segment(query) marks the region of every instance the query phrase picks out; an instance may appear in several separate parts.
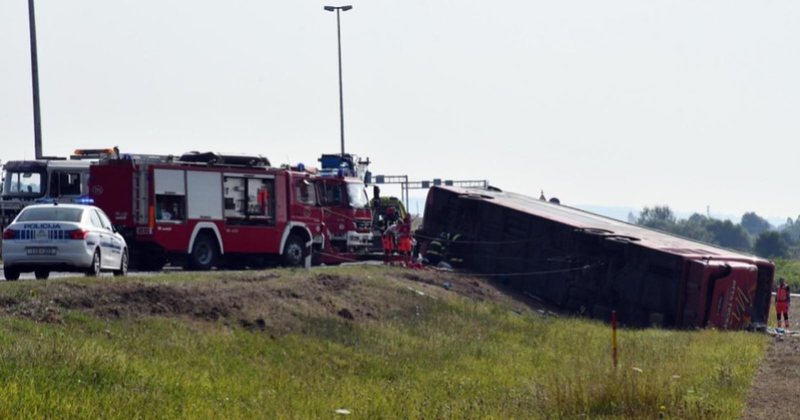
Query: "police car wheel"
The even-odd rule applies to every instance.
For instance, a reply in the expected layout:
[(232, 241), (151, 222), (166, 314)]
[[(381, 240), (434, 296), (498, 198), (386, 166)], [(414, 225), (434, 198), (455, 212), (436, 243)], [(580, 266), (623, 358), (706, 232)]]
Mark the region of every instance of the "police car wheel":
[(86, 276), (93, 277), (99, 277), (101, 270), (101, 255), (99, 250), (96, 250), (93, 256), (92, 262), (86, 273)]
[(128, 254), (127, 250), (124, 250), (121, 257), (121, 261), (119, 270), (114, 270), (113, 275), (118, 277), (127, 275), (129, 262), (128, 261)]
[(287, 239), (282, 257), (284, 265), (290, 267), (298, 267), (302, 265), (305, 257), (305, 250), (304, 252), (305, 245), (303, 239), (296, 235), (290, 235)]
[(4, 271), (3, 269), (5, 279), (9, 281), (14, 281), (19, 279), (20, 275), (20, 271), (16, 269), (9, 267), (4, 267)]
[(50, 272), (49, 270), (42, 269), (38, 269), (34, 271), (35, 278), (41, 280), (45, 280), (49, 278)]

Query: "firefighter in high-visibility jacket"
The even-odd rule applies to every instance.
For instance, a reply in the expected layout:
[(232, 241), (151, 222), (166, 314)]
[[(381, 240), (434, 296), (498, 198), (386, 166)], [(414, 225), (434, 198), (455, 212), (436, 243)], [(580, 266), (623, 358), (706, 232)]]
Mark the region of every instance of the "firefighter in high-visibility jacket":
[[(789, 327), (789, 319), (788, 315), (791, 296), (789, 287), (783, 278), (779, 278), (779, 285), (776, 292), (775, 303), (778, 324), (778, 328), (782, 327), (788, 329)], [(783, 315), (783, 325), (781, 322), (781, 318)]]
[(457, 233), (451, 237), (448, 246), (447, 254), (448, 262), (452, 265), (457, 267), (463, 265), (464, 261), (463, 256), (464, 252), (463, 247), (463, 236), (459, 233)]
[(446, 244), (449, 239), (449, 234), (442, 232), (439, 237), (435, 239), (430, 242), (425, 250), (425, 257), (430, 265), (438, 265), (440, 262), (445, 260), (446, 248)]
[(429, 243), (425, 253), (425, 257), (431, 265), (437, 265), (443, 261), (454, 266), (461, 266), (464, 262), (463, 258), (464, 254), (462, 247), (463, 237), (460, 233), (452, 234), (443, 231), (440, 236)]

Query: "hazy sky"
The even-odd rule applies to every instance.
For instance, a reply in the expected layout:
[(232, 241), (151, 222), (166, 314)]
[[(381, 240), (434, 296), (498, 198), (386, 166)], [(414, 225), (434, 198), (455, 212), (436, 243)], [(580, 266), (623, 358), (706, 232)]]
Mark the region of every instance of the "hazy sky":
[[(676, 209), (740, 214), (749, 209), (771, 217), (800, 214), (800, 53), (800, 1), (779, 1), (407, 1), (368, 0), (342, 15), (346, 144), (348, 151), (373, 159), (373, 173), (408, 174), (414, 179), (438, 177), (460, 179), (486, 178), (501, 188), (538, 196), (540, 189), (569, 203), (638, 207), (666, 202)], [(77, 147), (119, 146), (124, 152), (177, 154), (192, 150), (262, 153), (276, 163), (314, 162), (320, 153), (339, 151), (338, 101), (335, 14), (324, 11), (318, 1), (36, 0), (45, 155), (66, 155)], [(0, 1), (0, 160), (31, 158), (33, 154), (27, 2), (23, 0)]]

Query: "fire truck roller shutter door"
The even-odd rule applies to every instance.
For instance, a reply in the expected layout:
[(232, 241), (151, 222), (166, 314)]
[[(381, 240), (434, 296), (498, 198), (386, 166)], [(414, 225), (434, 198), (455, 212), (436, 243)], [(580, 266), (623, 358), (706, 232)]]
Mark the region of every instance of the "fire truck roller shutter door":
[(185, 194), (184, 171), (182, 170), (153, 169), (155, 185), (154, 186), (155, 194), (164, 194), (181, 195)]
[(157, 169), (153, 170), (154, 181), (155, 205), (153, 211), (154, 219), (158, 221), (168, 221), (181, 220), (185, 219), (186, 194), (185, 181), (185, 171), (181, 170)]
[(222, 183), (222, 174), (218, 172), (187, 171), (187, 195), (188, 219), (197, 219), (222, 220), (224, 207)]

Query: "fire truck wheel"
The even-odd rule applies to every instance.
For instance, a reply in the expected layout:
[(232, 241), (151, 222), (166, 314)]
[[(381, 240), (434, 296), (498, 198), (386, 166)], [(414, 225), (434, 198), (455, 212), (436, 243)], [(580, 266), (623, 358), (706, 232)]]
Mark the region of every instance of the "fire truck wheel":
[(189, 257), (189, 265), (190, 269), (199, 270), (210, 270), (214, 264), (217, 258), (217, 249), (215, 244), (209, 236), (204, 234), (197, 237), (193, 246), (192, 251)]
[(50, 273), (50, 271), (45, 269), (38, 269), (34, 271), (35, 278), (41, 280), (45, 280), (49, 277)]
[(11, 281), (15, 281), (19, 279), (20, 275), (20, 271), (14, 268), (8, 267), (4, 267), (3, 272), (4, 270), (4, 276), (6, 280)]
[(129, 262), (128, 261), (128, 253), (127, 249), (123, 251), (121, 258), (120, 268), (112, 273), (117, 277), (123, 276), (126, 276), (127, 274)]
[(92, 263), (85, 274), (89, 277), (98, 277), (101, 272), (101, 255), (99, 249), (94, 252)]
[(283, 263), (285, 266), (292, 267), (298, 267), (303, 265), (305, 256), (304, 247), (305, 249), (305, 243), (302, 238), (296, 235), (290, 235), (287, 239), (282, 257)]

